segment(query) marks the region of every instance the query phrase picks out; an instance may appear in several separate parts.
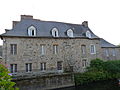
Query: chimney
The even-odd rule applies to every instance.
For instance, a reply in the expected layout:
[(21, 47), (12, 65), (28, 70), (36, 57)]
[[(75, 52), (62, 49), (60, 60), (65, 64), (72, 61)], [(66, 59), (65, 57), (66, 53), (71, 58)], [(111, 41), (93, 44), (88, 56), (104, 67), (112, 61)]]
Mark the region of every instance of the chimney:
[(31, 15), (21, 15), (21, 20), (24, 19), (33, 19), (33, 16)]
[(83, 23), (82, 21), (82, 25), (85, 27), (88, 27), (88, 21), (84, 21)]
[(13, 23), (12, 27), (14, 28), (15, 27), (18, 22), (19, 24), (19, 21), (13, 21)]

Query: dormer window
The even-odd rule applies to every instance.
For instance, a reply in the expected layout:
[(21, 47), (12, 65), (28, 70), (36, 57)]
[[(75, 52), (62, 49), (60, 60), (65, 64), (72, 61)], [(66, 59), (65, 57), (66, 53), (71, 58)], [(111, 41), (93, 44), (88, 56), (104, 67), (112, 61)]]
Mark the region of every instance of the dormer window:
[(52, 36), (54, 37), (58, 37), (58, 29), (57, 28), (53, 28), (52, 31)]
[(28, 35), (31, 36), (36, 36), (36, 28), (34, 26), (30, 26), (28, 29)]
[(73, 31), (74, 30), (70, 29), (68, 30), (67, 31), (67, 36), (72, 37), (73, 37)]
[(91, 35), (90, 31), (87, 31), (86, 33), (86, 37), (91, 38)]

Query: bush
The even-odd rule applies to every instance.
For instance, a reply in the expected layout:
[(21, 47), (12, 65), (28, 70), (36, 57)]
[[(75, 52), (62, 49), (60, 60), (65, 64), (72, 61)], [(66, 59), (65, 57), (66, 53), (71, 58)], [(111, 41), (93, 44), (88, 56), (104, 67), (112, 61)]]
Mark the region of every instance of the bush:
[(90, 67), (86, 68), (88, 69), (87, 72), (76, 74), (75, 75), (75, 80), (77, 85), (87, 83), (96, 81), (103, 80), (113, 79), (120, 78), (120, 60), (109, 61), (105, 61), (98, 59), (94, 59), (96, 60), (92, 60), (90, 64)]

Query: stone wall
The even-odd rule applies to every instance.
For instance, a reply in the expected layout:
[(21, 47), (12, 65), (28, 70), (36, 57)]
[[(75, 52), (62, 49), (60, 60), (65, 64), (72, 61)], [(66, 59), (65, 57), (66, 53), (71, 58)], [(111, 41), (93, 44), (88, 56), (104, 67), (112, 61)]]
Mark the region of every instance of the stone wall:
[[(10, 38), (6, 37), (5, 40), (3, 47), (3, 56), (6, 61), (9, 67), (10, 64), (17, 64), (18, 73), (19, 72), (25, 72), (25, 63), (32, 63), (33, 67), (33, 72), (40, 71), (40, 63), (42, 62), (46, 62), (47, 69), (45, 72), (53, 71), (57, 71), (57, 61), (62, 61), (63, 63), (63, 72), (66, 71), (70, 71), (71, 69), (75, 72), (83, 72), (84, 70), (84, 68), (82, 66), (82, 60), (85, 59), (87, 60), (87, 63), (89, 66), (90, 60), (97, 58), (101, 58), (101, 51), (100, 44), (99, 40), (95, 39), (91, 39), (83, 38), (85, 39), (75, 38), (54, 38), (22, 38), (14, 37)], [(11, 55), (10, 52), (10, 44), (17, 44), (17, 55)], [(46, 49), (46, 51), (45, 55), (41, 55), (40, 52), (40, 45), (43, 44), (44, 44)], [(95, 45), (96, 49), (96, 54), (91, 54), (90, 51), (90, 46), (91, 44)], [(86, 55), (82, 55), (81, 52), (81, 45), (84, 45), (82, 44), (86, 45)], [(58, 54), (53, 54), (53, 45), (58, 45)]]
[(120, 49), (118, 48), (101, 48), (102, 50), (102, 59), (105, 60), (120, 60)]

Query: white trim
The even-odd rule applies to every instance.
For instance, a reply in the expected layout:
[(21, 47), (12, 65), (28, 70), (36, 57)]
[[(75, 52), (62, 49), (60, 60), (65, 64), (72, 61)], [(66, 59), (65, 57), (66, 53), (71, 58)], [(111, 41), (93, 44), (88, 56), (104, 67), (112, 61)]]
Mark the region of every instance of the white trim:
[[(34, 26), (30, 26), (28, 29), (28, 35), (31, 36), (36, 36), (36, 28)], [(32, 35), (32, 31), (34, 31), (34, 35)]]
[[(96, 54), (96, 48), (94, 44), (90, 44), (90, 53), (92, 54)], [(92, 45), (93, 47), (94, 48), (91, 47)], [(92, 51), (92, 49), (93, 49), (93, 50)]]
[(73, 37), (73, 30), (72, 29), (68, 29), (67, 32), (67, 36), (72, 37)]
[[(86, 68), (88, 65), (88, 58), (82, 58), (82, 61), (81, 65), (82, 63), (82, 68)], [(86, 62), (83, 62), (84, 61), (86, 60)], [(83, 65), (83, 63), (84, 63), (84, 64)]]
[(57, 28), (53, 28), (52, 31), (52, 36), (55, 37), (59, 37), (58, 33), (58, 29)]
[(91, 34), (90, 31), (86, 31), (86, 37), (91, 38)]

